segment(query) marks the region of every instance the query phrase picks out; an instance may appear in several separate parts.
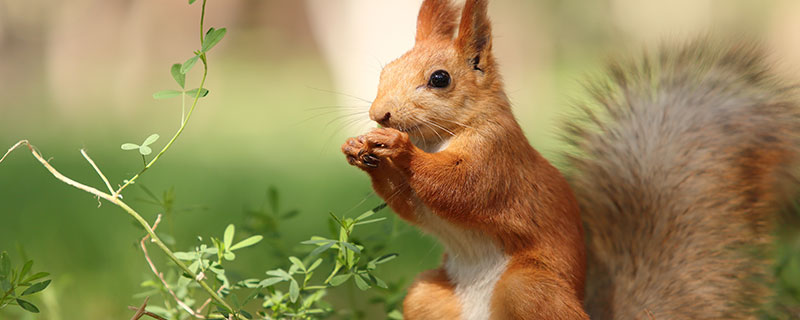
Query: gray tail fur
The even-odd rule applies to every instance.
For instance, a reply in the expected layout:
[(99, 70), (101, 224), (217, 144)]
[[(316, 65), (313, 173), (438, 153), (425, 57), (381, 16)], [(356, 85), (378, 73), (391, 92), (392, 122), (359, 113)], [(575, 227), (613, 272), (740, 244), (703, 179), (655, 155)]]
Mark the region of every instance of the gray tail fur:
[(767, 287), (770, 262), (768, 255), (774, 218), (797, 184), (792, 172), (797, 165), (800, 130), (800, 110), (794, 88), (772, 75), (762, 50), (755, 44), (710, 44), (705, 40), (674, 49), (666, 48), (635, 62), (610, 64), (608, 79), (589, 85), (592, 101), (583, 106), (584, 115), (568, 124), (568, 139), (577, 151), (570, 155), (567, 176), (579, 199), (586, 228), (589, 258), (586, 310), (597, 319), (751, 319), (770, 293)]

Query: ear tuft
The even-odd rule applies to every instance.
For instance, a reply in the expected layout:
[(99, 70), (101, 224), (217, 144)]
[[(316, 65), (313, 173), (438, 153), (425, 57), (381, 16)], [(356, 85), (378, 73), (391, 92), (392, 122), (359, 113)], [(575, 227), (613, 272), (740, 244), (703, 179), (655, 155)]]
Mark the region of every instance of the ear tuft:
[(459, 50), (468, 60), (476, 70), (481, 70), (483, 63), (490, 63), (489, 55), (491, 50), (491, 26), (487, 14), (487, 0), (467, 0), (462, 13), (458, 36), (456, 40), (456, 46)]
[(452, 39), (456, 28), (457, 10), (452, 4), (450, 0), (425, 0), (422, 4), (418, 15), (416, 39), (417, 42), (427, 39), (436, 38)]

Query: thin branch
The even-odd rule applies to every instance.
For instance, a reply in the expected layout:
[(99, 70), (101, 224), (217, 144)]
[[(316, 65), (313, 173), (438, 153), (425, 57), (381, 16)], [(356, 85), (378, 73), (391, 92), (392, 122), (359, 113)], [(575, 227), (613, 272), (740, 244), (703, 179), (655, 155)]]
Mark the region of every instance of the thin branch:
[(103, 181), (106, 185), (109, 191), (109, 193), (113, 194), (114, 190), (106, 177), (95, 163), (88, 155), (85, 149), (80, 149), (81, 153), (84, 157), (91, 165), (102, 179)]
[[(152, 318), (159, 320), (168, 320), (158, 315), (151, 312), (145, 311), (144, 312), (142, 315), (146, 315)], [(131, 310), (138, 310), (140, 309), (134, 306), (129, 306), (127, 307)], [(137, 319), (139, 319), (138, 317)]]
[(149, 296), (144, 299), (144, 301), (141, 306), (137, 308), (135, 307), (132, 309), (137, 311), (133, 316), (131, 319), (132, 320), (136, 320), (140, 319), (143, 314), (145, 313), (145, 309), (149, 300)]
[[(205, 317), (192, 309), (192, 308), (184, 303), (176, 294), (171, 288), (163, 276), (163, 273), (159, 272), (149, 256), (146, 246), (146, 242), (150, 237), (149, 233), (141, 239), (140, 244), (144, 254), (145, 258), (154, 274), (159, 278), (164, 286), (172, 296), (179, 306), (191, 315), (196, 318), (205, 319)], [(154, 232), (161, 220), (162, 215), (159, 213), (152, 227)]]

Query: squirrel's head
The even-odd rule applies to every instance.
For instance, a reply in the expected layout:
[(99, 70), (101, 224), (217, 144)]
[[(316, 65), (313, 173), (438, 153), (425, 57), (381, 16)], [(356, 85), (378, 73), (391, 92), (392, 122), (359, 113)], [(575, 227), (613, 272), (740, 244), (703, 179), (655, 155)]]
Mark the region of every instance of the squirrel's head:
[(432, 141), (443, 139), (465, 128), (469, 128), (482, 119), (491, 119), (490, 115), (499, 108), (507, 108), (500, 80), (491, 50), (492, 44), (490, 23), (487, 14), (487, 0), (467, 0), (458, 23), (458, 11), (450, 0), (424, 0), (418, 16), (415, 46), (401, 57), (387, 65), (381, 73), (378, 93), (370, 108), (370, 118), (385, 127), (389, 127), (404, 131), (414, 138)]

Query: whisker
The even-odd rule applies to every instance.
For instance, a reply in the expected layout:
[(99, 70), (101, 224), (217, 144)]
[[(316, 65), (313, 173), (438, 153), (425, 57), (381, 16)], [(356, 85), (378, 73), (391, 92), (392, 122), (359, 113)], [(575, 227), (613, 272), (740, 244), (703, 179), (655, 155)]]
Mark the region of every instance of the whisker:
[(425, 121), (428, 122), (433, 125), (443, 130), (448, 133), (452, 136), (455, 136), (455, 134), (451, 131), (438, 124), (432, 120), (429, 119)]
[[(328, 122), (323, 128), (323, 129), (327, 129), (331, 124), (340, 120), (350, 118), (355, 118), (358, 116), (365, 114), (365, 112), (354, 112), (350, 113), (338, 116)], [(357, 118), (362, 118), (360, 117), (359, 117)]]
[(318, 88), (307, 86), (310, 89), (312, 89), (324, 92), (333, 94), (337, 94), (352, 98), (371, 104), (373, 102), (372, 101), (358, 97), (353, 95), (335, 91)]
[(314, 107), (306, 108), (305, 111), (312, 111), (324, 109), (334, 109), (338, 110), (341, 109), (350, 110), (352, 109), (367, 110), (369, 106), (357, 105), (350, 106), (346, 105), (328, 105), (330, 106), (326, 106)]

